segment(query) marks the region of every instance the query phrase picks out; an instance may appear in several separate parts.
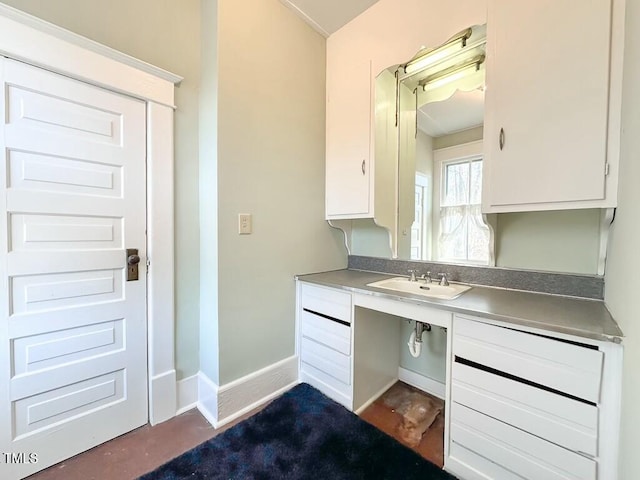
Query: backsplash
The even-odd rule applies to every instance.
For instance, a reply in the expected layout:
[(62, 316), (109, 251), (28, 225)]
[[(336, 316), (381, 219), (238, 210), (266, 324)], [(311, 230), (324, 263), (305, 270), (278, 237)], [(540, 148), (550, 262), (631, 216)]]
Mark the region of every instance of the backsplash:
[(348, 255), (348, 269), (401, 275), (408, 276), (408, 270), (415, 269), (420, 275), (430, 271), (433, 277), (440, 273), (447, 273), (449, 280), (472, 284), (520, 290), (601, 300), (604, 298), (604, 277), (595, 275), (584, 275), (522, 270), (494, 267), (467, 266), (451, 264), (407, 261), (352, 255)]

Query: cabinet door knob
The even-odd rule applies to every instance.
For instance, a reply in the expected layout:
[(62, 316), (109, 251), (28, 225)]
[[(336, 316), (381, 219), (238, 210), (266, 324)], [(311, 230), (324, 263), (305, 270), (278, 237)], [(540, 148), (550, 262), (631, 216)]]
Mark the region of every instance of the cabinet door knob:
[(361, 168), (363, 176), (364, 175), (366, 174), (365, 164), (366, 164), (364, 159), (362, 162)]
[(499, 138), (499, 147), (501, 151), (503, 150), (505, 143), (505, 135), (504, 128), (502, 128), (500, 129)]

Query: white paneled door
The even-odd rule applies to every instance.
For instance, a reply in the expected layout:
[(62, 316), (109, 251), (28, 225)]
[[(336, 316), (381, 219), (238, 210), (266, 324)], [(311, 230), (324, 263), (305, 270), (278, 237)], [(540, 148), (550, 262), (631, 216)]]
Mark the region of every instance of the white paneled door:
[[(0, 288), (0, 479), (20, 478), (147, 423), (146, 269), (145, 150), (145, 103), (0, 56), (2, 126), (0, 130)], [(139, 280), (127, 281), (127, 249), (139, 248)]]

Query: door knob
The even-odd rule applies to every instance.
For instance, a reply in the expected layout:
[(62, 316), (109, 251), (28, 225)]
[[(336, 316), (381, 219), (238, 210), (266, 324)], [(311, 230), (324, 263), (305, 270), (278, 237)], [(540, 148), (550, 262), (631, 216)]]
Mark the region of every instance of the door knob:
[(140, 262), (140, 258), (139, 255), (135, 254), (131, 255), (130, 254), (127, 258), (127, 261), (128, 265), (135, 265), (139, 263)]
[(126, 249), (127, 274), (127, 281), (135, 281), (139, 279), (138, 265), (141, 259), (138, 253), (138, 249)]

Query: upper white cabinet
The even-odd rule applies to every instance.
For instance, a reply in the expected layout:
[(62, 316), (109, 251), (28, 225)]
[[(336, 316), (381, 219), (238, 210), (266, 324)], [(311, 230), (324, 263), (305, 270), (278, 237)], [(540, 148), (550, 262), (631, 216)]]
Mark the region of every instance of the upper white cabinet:
[(372, 100), (371, 89), (371, 62), (365, 58), (350, 58), (340, 55), (339, 48), (335, 54), (327, 57), (327, 74), (326, 149), (327, 160), (326, 167), (326, 215), (328, 219), (343, 218), (366, 218), (373, 216), (371, 193), (372, 166), (371, 157), (371, 136), (370, 132)]
[(488, 4), (483, 189), (483, 209), (484, 213), (579, 208), (608, 208), (616, 206), (619, 134), (622, 35), (624, 11), (623, 0), (594, 0), (584, 4), (569, 0), (534, 2), (506, 0), (489, 0)]

